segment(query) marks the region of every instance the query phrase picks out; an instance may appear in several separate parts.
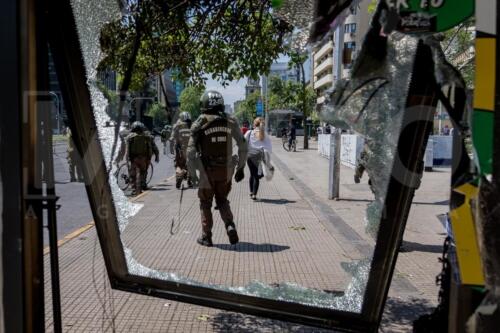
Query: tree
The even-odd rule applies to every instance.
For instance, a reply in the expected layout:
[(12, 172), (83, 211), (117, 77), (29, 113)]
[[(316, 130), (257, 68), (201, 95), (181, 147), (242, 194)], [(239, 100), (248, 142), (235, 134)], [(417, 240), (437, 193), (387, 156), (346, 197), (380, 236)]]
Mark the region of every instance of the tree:
[(313, 112), (316, 102), (316, 92), (310, 87), (305, 86), (305, 84), (301, 82), (289, 81), (284, 81), (274, 75), (269, 78), (268, 89), (268, 106), (270, 110), (277, 109), (284, 109), (299, 110), (303, 112), (304, 116), (304, 125), (307, 117), (313, 114)]
[(259, 91), (256, 91), (239, 104), (237, 109), (234, 114), (240, 123), (247, 121), (251, 124), (256, 115), (256, 108), (257, 102), (261, 97)]
[(443, 33), (443, 39), (441, 43), (443, 50), (448, 61), (454, 65), (459, 70), (463, 77), (468, 88), (472, 88), (474, 85), (474, 62), (475, 58), (474, 54), (475, 30), (475, 22), (474, 17), (465, 21), (459, 25)]
[(202, 88), (195, 86), (189, 86), (184, 89), (181, 94), (179, 99), (180, 105), (180, 110), (183, 112), (188, 112), (191, 116), (192, 119), (196, 119), (200, 114), (200, 99), (203, 93), (204, 92)]
[(147, 115), (153, 118), (153, 125), (156, 127), (163, 127), (167, 121), (167, 114), (164, 106), (156, 102), (152, 104), (151, 104), (146, 114)]
[(304, 63), (307, 59), (307, 53), (293, 50), (288, 52), (290, 59), (289, 64), (289, 68), (297, 68), (298, 76), (298, 80), (301, 84), (301, 88), (299, 94), (300, 107), (299, 108), (302, 112), (304, 116), (303, 121), (304, 133), (304, 137), (303, 148), (308, 150), (308, 142), (307, 119), (310, 114), (307, 105), (307, 97), (305, 77)]
[(106, 110), (106, 112), (111, 119), (117, 122), (120, 118), (120, 114), (118, 111), (119, 98), (115, 91), (109, 90), (105, 85), (98, 81), (97, 86), (101, 92), (102, 92), (108, 103)]
[[(130, 87), (137, 88), (151, 76), (160, 74), (167, 69), (175, 69), (178, 78), (186, 83), (201, 86), (206, 80), (206, 73), (210, 73), (214, 79), (219, 79), (222, 84), (247, 76), (256, 77), (268, 70), (271, 64), (283, 51), (283, 35), (290, 30), (289, 25), (271, 15), (271, 2), (264, 0), (249, 0), (245, 1), (219, 0), (208, 1), (186, 0), (181, 2), (172, 0), (124, 1), (126, 8), (121, 13), (125, 13), (120, 19), (106, 25), (100, 36), (102, 50), (105, 56), (100, 66), (114, 69), (124, 77), (121, 89), (122, 93), (126, 92)], [(160, 82), (164, 94), (166, 98), (163, 82)]]

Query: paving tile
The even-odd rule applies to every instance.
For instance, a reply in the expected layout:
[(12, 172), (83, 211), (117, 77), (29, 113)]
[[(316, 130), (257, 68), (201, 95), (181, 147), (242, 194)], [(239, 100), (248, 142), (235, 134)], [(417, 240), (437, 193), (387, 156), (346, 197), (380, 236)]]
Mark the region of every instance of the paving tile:
[[(214, 211), (214, 248), (202, 248), (195, 242), (200, 233), (199, 205), (195, 190), (185, 190), (179, 210), (179, 190), (152, 191), (143, 197), (144, 208), (132, 219), (122, 234), (123, 243), (131, 249), (135, 259), (145, 266), (165, 272), (173, 272), (201, 283), (244, 286), (253, 281), (275, 284), (289, 282), (311, 288), (342, 293), (352, 276), (343, 269), (341, 263), (358, 261), (372, 251), (375, 242), (364, 231), (363, 213), (372, 196), (366, 183), (352, 185), (352, 170), (343, 167), (341, 173), (341, 201), (326, 200), (328, 163), (313, 150), (304, 151), (294, 154), (284, 152), (276, 142), (275, 158), (277, 169), (272, 182), (262, 181), (258, 200), (254, 202), (248, 197), (248, 179), (234, 185), (229, 197), (241, 242), (235, 246), (229, 245), (219, 213)], [(111, 290), (107, 278), (94, 229), (90, 229), (60, 248), (62, 311), (64, 331), (75, 332), (237, 332), (322, 332), (318, 329), (278, 321)], [(441, 268), (437, 260), (443, 239), (442, 228), (433, 217), (448, 210), (446, 206), (435, 204), (447, 199), (445, 175), (449, 178), (449, 171), (443, 170), (438, 174), (425, 174), (422, 186), (417, 192), (405, 233), (405, 243), (411, 251), (399, 254), (394, 280), (389, 293), (390, 297), (384, 316), (383, 327), (396, 331), (410, 329), (411, 319), (435, 306), (437, 294), (434, 278)], [(49, 270), (46, 269), (46, 297), (47, 331), (52, 331)], [(174, 222), (174, 235), (171, 236), (172, 218)], [(419, 310), (411, 312), (412, 306)], [(48, 268), (48, 255), (45, 259)]]

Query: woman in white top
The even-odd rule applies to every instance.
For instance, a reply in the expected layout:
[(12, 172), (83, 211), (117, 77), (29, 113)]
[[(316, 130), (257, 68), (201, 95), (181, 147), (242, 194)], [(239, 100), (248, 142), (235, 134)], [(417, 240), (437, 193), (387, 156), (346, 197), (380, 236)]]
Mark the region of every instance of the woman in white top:
[(273, 171), (273, 167), (269, 164), (269, 157), (272, 150), (272, 146), (270, 138), (265, 134), (264, 122), (262, 118), (258, 117), (253, 121), (253, 129), (248, 131), (245, 135), (245, 138), (248, 143), (248, 152), (247, 163), (250, 170), (250, 177), (249, 181), (250, 189), (250, 197), (255, 201), (258, 190), (261, 176), (263, 175), (259, 171), (260, 163), (264, 162), (268, 165), (271, 172)]

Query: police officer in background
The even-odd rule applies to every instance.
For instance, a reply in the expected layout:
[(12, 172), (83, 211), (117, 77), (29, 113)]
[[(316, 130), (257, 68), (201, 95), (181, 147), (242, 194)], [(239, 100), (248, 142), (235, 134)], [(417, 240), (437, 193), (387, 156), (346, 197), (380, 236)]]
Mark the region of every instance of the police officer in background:
[(68, 126), (66, 132), (68, 144), (67, 151), (67, 160), (69, 168), (70, 182), (83, 182), (84, 180), (83, 173), (81, 169), (81, 159), (72, 139), (72, 135), (71, 131)]
[[(152, 140), (149, 134), (145, 132), (145, 127), (141, 122), (137, 121), (131, 125), (131, 133), (126, 138), (126, 145), (127, 157), (130, 164), (129, 175), (133, 190), (132, 194), (136, 195), (141, 193), (143, 188), (148, 168), (153, 152)], [(156, 158), (158, 161), (158, 154)]]
[(171, 136), (172, 128), (170, 125), (165, 125), (161, 132), (160, 131), (161, 141), (163, 145), (163, 154), (166, 155), (167, 153), (167, 144)]
[(148, 136), (150, 138), (151, 142), (152, 150), (152, 154), (149, 158), (148, 161), (148, 168), (147, 168), (145, 173), (143, 174), (141, 179), (142, 189), (145, 190), (149, 189), (147, 185), (147, 174), (149, 169), (149, 165), (151, 162), (152, 155), (154, 155), (155, 157), (155, 162), (159, 164), (159, 151), (158, 146), (157, 146), (155, 141), (155, 137), (147, 128), (143, 123), (142, 125), (144, 130), (144, 134)]
[[(178, 120), (175, 124), (173, 128), (170, 140), (174, 145), (170, 147), (172, 151), (175, 147), (175, 157), (174, 164), (176, 168), (176, 188), (180, 190), (183, 179), (187, 179), (189, 187), (192, 187), (192, 183), (188, 174), (187, 165), (187, 149), (189, 140), (191, 133), (190, 129), (192, 123), (190, 115), (188, 112), (182, 112), (179, 116)], [(171, 151), (172, 155), (174, 152)]]
[[(247, 145), (236, 120), (224, 112), (224, 101), (222, 95), (216, 91), (207, 91), (201, 96), (200, 103), (202, 113), (191, 127), (191, 135), (188, 145), (188, 168), (192, 181), (199, 184), (198, 195), (200, 202), (202, 236), (196, 241), (202, 246), (212, 246), (212, 234), (213, 220), (211, 208), (214, 196), (231, 244), (236, 244), (239, 240), (229, 203), (227, 198), (231, 189), (233, 172), (236, 166), (235, 181), (239, 183), (244, 177), (244, 169), (247, 152)], [(238, 148), (237, 162), (232, 151), (232, 139), (236, 141)], [(198, 182), (197, 169), (201, 175)]]

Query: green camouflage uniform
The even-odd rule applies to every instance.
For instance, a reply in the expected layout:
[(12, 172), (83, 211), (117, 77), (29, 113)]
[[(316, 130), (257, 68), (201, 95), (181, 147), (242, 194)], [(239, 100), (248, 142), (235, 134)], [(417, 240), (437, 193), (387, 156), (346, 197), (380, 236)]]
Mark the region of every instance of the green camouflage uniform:
[[(189, 172), (193, 181), (198, 179), (196, 171), (200, 173), (198, 196), (200, 200), (202, 235), (211, 239), (213, 223), (211, 208), (214, 196), (216, 203), (227, 230), (229, 224), (234, 226), (233, 215), (227, 198), (231, 189), (233, 172), (235, 168), (243, 170), (246, 162), (247, 150), (247, 145), (236, 120), (223, 112), (213, 113), (207, 113), (200, 115), (196, 121), (192, 124), (190, 137), (187, 151)], [(233, 156), (232, 145), (233, 138), (236, 142), (238, 147), (238, 157)]]

